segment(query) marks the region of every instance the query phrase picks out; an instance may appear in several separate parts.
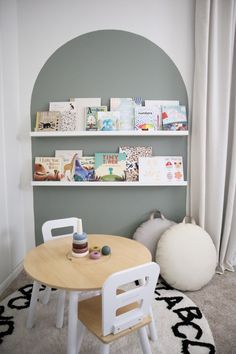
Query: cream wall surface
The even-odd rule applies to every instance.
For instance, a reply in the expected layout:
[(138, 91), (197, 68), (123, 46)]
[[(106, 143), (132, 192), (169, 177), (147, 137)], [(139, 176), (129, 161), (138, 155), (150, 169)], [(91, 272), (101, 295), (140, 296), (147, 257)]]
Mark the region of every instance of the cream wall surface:
[[(6, 244), (5, 250), (0, 249), (0, 258), (5, 266), (0, 268), (0, 283), (5, 285), (6, 281), (23, 258), (26, 250), (34, 246), (34, 232), (32, 190), (30, 185), (31, 175), (31, 142), (29, 138), (30, 124), (30, 104), (33, 85), (41, 68), (52, 53), (69, 40), (87, 32), (105, 29), (117, 29), (132, 32), (143, 36), (152, 41), (163, 49), (176, 64), (184, 80), (188, 93), (189, 102), (191, 103), (194, 44), (194, 0), (149, 0), (143, 1), (129, 0), (102, 0), (98, 2), (90, 0), (47, 1), (25, 0), (1, 0), (1, 15), (4, 20), (1, 26), (1, 45), (3, 49), (1, 60), (6, 63), (0, 67), (0, 76), (2, 80), (1, 99), (4, 104), (0, 113), (2, 132), (5, 139), (0, 145), (1, 153), (7, 151), (3, 155), (4, 172), (1, 187), (6, 193), (6, 201), (1, 207), (6, 216), (1, 221), (0, 228), (1, 242)], [(11, 163), (7, 164), (8, 156), (12, 160), (16, 155), (19, 166), (16, 171), (16, 165)], [(9, 45), (16, 52), (13, 56), (8, 51)], [(13, 78), (11, 83), (7, 75), (10, 71)], [(17, 247), (13, 246), (16, 239), (15, 231), (17, 235)], [(10, 101), (11, 110), (6, 109)], [(11, 36), (6, 36), (10, 28)], [(10, 262), (9, 254), (13, 254)], [(10, 121), (13, 126), (8, 126)], [(18, 112), (12, 112), (14, 108)], [(6, 227), (7, 218), (9, 222)]]

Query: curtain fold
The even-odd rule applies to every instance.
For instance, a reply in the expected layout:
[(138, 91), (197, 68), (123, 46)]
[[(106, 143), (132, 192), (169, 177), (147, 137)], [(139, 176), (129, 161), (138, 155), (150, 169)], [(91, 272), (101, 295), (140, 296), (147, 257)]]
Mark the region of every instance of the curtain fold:
[(235, 38), (236, 0), (196, 0), (195, 25), (195, 64), (193, 94), (193, 102), (191, 135), (190, 194), (190, 206), (191, 214), (197, 221), (211, 236), (215, 244), (218, 256), (218, 268), (221, 273), (225, 269), (233, 270), (233, 258), (236, 253), (236, 226), (234, 222), (236, 210), (235, 190), (236, 186), (236, 142), (235, 84), (236, 80), (235, 73)]

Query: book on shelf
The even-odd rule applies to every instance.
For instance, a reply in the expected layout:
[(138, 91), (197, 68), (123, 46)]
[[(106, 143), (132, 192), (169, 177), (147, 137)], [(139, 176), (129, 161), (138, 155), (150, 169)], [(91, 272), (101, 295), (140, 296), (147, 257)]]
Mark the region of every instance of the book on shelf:
[(152, 147), (150, 146), (134, 146), (136, 147), (128, 146), (120, 146), (119, 148), (119, 152), (121, 153), (125, 153), (126, 155), (126, 180), (129, 181), (138, 181), (139, 173), (139, 168), (138, 164), (140, 156), (141, 157), (148, 157), (152, 156)]
[(106, 112), (107, 110), (107, 106), (89, 106), (91, 107), (86, 107), (86, 130), (89, 131), (94, 131), (98, 130), (97, 117), (97, 113), (100, 112)]
[(120, 130), (124, 130), (126, 131), (130, 130), (134, 130), (135, 116), (135, 107), (138, 107), (142, 105), (142, 98), (137, 97), (135, 98), (110, 98), (110, 110), (113, 111), (119, 111), (120, 113)]
[(75, 160), (75, 164), (74, 173), (73, 177), (74, 181), (78, 182), (85, 181), (94, 181), (95, 177), (95, 157), (93, 156), (85, 156), (79, 157), (78, 155)]
[(74, 102), (75, 103), (75, 107), (77, 114), (77, 125), (76, 130), (80, 131), (84, 131), (86, 128), (86, 107), (95, 106), (101, 106), (101, 98), (70, 98), (70, 102)]
[(99, 131), (115, 131), (120, 129), (120, 112), (118, 111), (110, 111), (106, 112), (97, 112), (97, 126)]
[(62, 159), (57, 157), (35, 157), (34, 170), (33, 179), (36, 181), (61, 181), (64, 175), (63, 176), (62, 163)]
[(95, 153), (95, 179), (98, 181), (113, 181), (124, 181), (126, 178), (126, 154), (124, 153)]
[(160, 120), (160, 108), (158, 107), (136, 107), (135, 110), (135, 130), (148, 131), (152, 131), (161, 129), (160, 128), (159, 122)]
[(179, 104), (179, 100), (145, 100), (145, 106), (152, 107), (157, 106), (161, 107), (162, 106), (178, 106)]
[(60, 130), (60, 126), (61, 114), (59, 111), (49, 112), (51, 111), (43, 111), (41, 112), (37, 112), (36, 115), (36, 120), (35, 131), (39, 132), (58, 131)]
[(78, 155), (79, 158), (83, 156), (82, 155), (83, 151), (81, 150), (56, 150), (55, 153), (55, 157), (61, 158), (62, 160), (62, 167), (63, 175), (62, 181), (71, 181), (73, 180), (75, 165), (75, 160)]
[(150, 157), (139, 157), (139, 181), (142, 183), (161, 183), (159, 184), (166, 183), (174, 183), (184, 181), (183, 162), (182, 156), (154, 156)]
[(60, 122), (59, 129), (61, 131), (75, 131), (77, 126), (77, 113), (75, 108), (75, 104), (72, 102), (50, 102), (49, 105), (49, 111), (57, 111), (61, 112)]
[(163, 130), (168, 130), (175, 131), (186, 130), (188, 129), (187, 122), (186, 108), (187, 107), (179, 105), (181, 106), (163, 106), (162, 109), (162, 122)]

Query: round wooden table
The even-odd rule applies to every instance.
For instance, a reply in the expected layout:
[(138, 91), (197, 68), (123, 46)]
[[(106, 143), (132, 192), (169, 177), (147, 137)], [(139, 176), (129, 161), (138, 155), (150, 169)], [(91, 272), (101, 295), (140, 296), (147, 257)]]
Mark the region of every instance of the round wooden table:
[(101, 248), (102, 246), (107, 245), (111, 248), (111, 254), (95, 260), (90, 259), (88, 255), (81, 258), (76, 258), (71, 256), (72, 244), (72, 237), (62, 237), (42, 244), (28, 252), (24, 260), (24, 268), (28, 275), (34, 279), (34, 284), (29, 312), (27, 326), (33, 327), (33, 320), (38, 294), (40, 284), (49, 285), (47, 286), (62, 289), (70, 292), (68, 323), (67, 353), (72, 354), (76, 353), (77, 322), (77, 317), (78, 295), (80, 291), (101, 289), (106, 278), (113, 273), (149, 262), (152, 260), (151, 254), (147, 248), (137, 241), (128, 238), (117, 236), (96, 234), (88, 235), (88, 241), (89, 247), (97, 246)]

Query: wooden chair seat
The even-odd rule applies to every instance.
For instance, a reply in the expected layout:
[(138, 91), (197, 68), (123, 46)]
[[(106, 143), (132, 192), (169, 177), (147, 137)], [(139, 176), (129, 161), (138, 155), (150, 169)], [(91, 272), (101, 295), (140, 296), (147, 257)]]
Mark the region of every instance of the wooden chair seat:
[[(114, 341), (135, 331), (144, 326), (149, 324), (151, 321), (150, 315), (145, 318), (138, 324), (128, 329), (123, 331), (116, 334), (112, 334), (105, 336), (102, 335), (102, 296), (97, 296), (92, 298), (80, 301), (78, 308), (78, 317), (85, 327), (90, 331), (99, 339), (104, 343), (108, 344)], [(117, 313), (119, 315), (138, 307), (138, 305), (134, 303), (123, 307), (118, 310)], [(118, 293), (124, 292), (123, 290), (119, 290)]]

